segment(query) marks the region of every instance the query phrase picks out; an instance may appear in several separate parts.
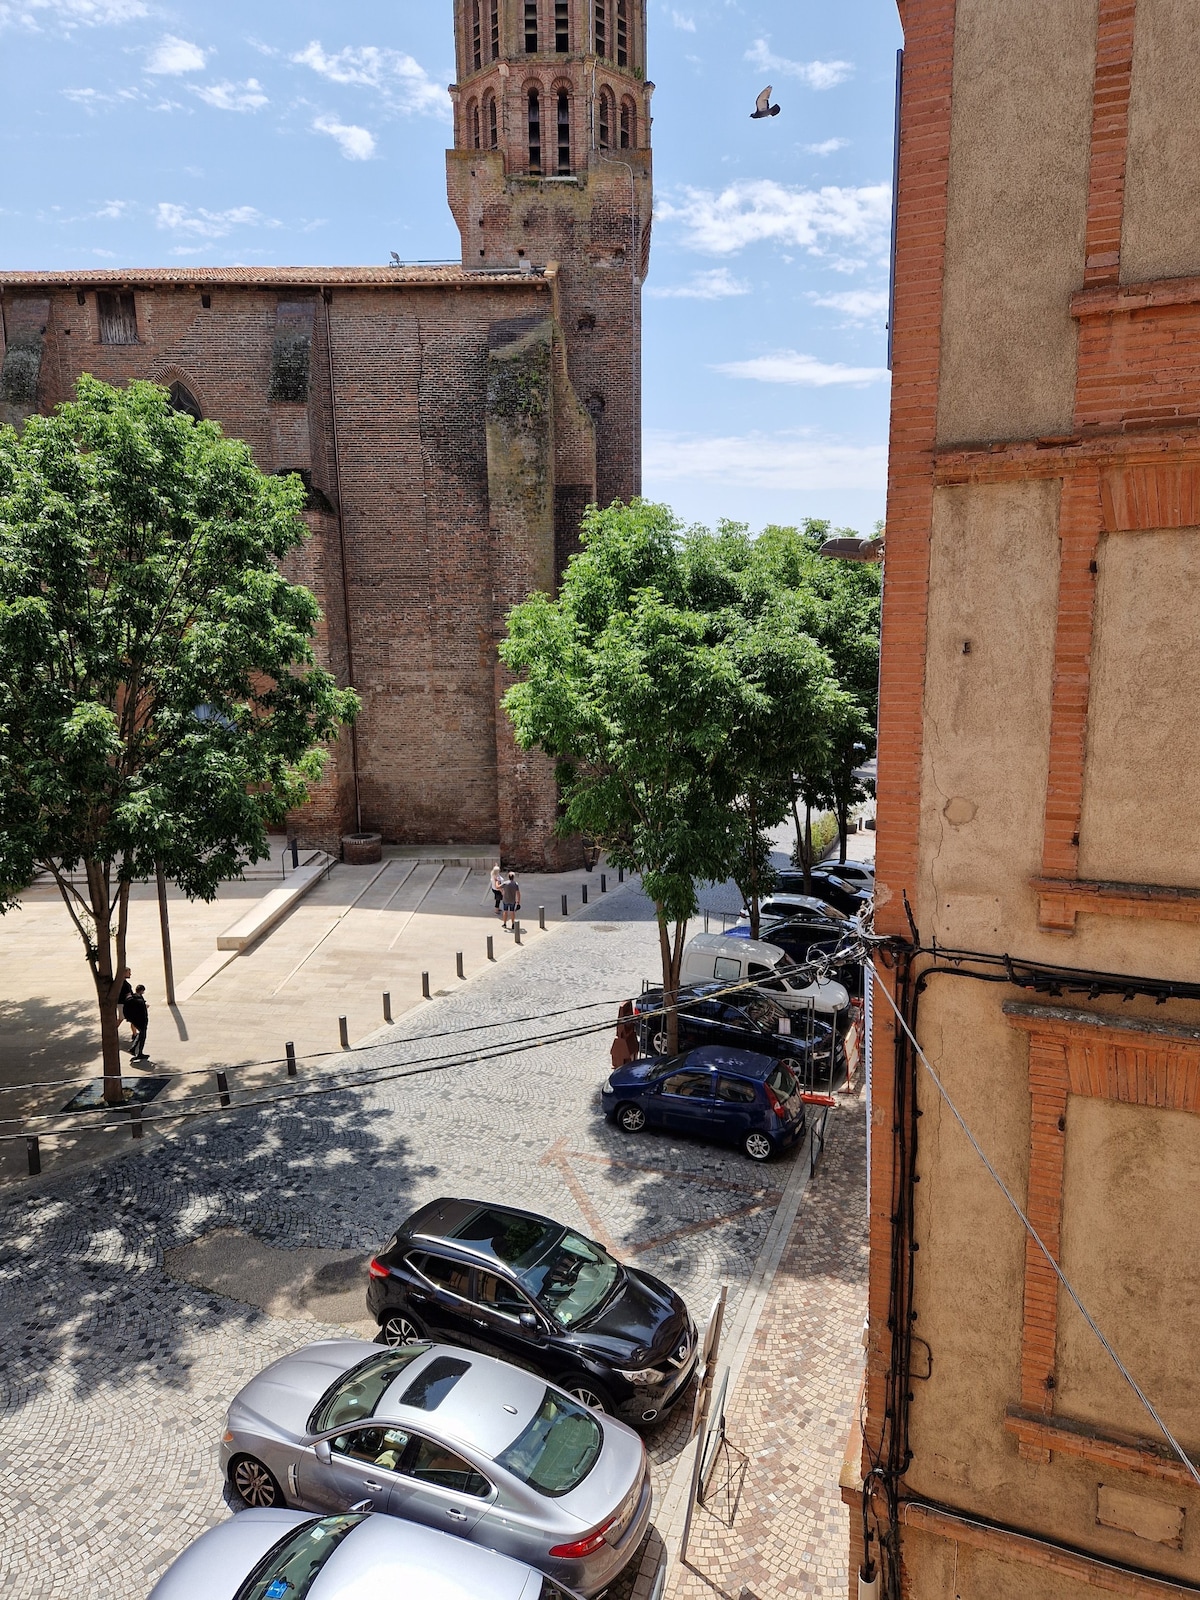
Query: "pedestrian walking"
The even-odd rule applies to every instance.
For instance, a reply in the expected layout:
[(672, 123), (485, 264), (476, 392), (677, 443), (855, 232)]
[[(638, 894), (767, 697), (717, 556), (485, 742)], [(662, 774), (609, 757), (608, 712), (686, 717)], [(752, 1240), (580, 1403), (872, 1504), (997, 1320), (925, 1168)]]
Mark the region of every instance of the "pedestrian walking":
[(135, 1029), (131, 1055), (131, 1062), (140, 1062), (146, 1060), (145, 1048), (148, 1028), (148, 1005), (145, 998), (145, 985), (138, 985), (133, 993), (125, 1003), (125, 1016)]
[(520, 891), (514, 872), (510, 871), (507, 880), (503, 883), (501, 900), (502, 916), (502, 927), (507, 930), (511, 926), (515, 928), (518, 912), (521, 904)]
[(125, 1017), (124, 1007), (126, 1002), (135, 993), (131, 981), (131, 970), (127, 967), (124, 971), (123, 981), (117, 997), (116, 1006), (116, 1012), (118, 1028)]
[(503, 888), (503, 877), (499, 863), (493, 866), (490, 876), (491, 886), (494, 898), (495, 911), (497, 916), (501, 915)]

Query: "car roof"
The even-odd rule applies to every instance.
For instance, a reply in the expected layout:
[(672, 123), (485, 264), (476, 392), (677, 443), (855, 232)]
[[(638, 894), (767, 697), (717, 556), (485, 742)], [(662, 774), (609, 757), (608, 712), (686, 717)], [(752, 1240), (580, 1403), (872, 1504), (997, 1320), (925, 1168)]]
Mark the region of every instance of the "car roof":
[(703, 1046), (691, 1051), (676, 1064), (692, 1070), (713, 1070), (724, 1071), (737, 1076), (761, 1081), (766, 1078), (776, 1065), (777, 1058), (757, 1052), (719, 1046)]
[(493, 1202), (467, 1199), (443, 1198), (429, 1203), (408, 1219), (398, 1230), (401, 1234), (436, 1244), (444, 1244), (488, 1265), (506, 1267), (484, 1240), (457, 1238), (457, 1231), (483, 1211), (535, 1222), (552, 1231), (566, 1232), (563, 1224), (539, 1214)]
[(826, 914), (832, 911), (835, 918), (840, 918), (841, 914), (818, 897), (785, 892), (771, 894), (763, 901), (763, 905), (776, 904), (790, 908), (796, 908), (802, 910), (814, 910)]
[(533, 1600), (541, 1592), (541, 1579), (524, 1563), (442, 1531), (382, 1514), (368, 1516), (335, 1548), (309, 1592), (309, 1600), (401, 1600), (401, 1596), (420, 1596), (420, 1600)]
[[(433, 1345), (428, 1353), (405, 1368), (381, 1398), (372, 1421), (403, 1423), (419, 1431), (459, 1440), (493, 1459), (512, 1443), (537, 1412), (546, 1394), (546, 1381), (512, 1365), (475, 1351), (443, 1345)], [(402, 1404), (400, 1398), (428, 1364), (448, 1355), (469, 1366), (433, 1411)]]
[(726, 934), (699, 933), (690, 940), (684, 952), (685, 961), (689, 948), (713, 955), (728, 954), (731, 958), (756, 960), (770, 966), (786, 959), (786, 951), (765, 941), (732, 937)]
[(275, 1509), (247, 1510), (206, 1531), (185, 1548), (151, 1591), (150, 1600), (230, 1600), (262, 1557), (292, 1530), (314, 1520), (312, 1513)]

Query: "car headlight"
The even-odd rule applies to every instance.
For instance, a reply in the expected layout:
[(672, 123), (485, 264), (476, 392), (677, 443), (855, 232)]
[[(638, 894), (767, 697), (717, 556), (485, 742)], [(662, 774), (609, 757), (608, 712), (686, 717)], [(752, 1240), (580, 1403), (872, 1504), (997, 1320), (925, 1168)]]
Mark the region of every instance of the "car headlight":
[(617, 1369), (618, 1375), (637, 1387), (648, 1387), (660, 1384), (665, 1380), (666, 1375), (663, 1371), (653, 1368), (644, 1368), (631, 1370)]
[(611, 1096), (614, 1092), (611, 1082), (606, 1082), (601, 1091), (603, 1096)]

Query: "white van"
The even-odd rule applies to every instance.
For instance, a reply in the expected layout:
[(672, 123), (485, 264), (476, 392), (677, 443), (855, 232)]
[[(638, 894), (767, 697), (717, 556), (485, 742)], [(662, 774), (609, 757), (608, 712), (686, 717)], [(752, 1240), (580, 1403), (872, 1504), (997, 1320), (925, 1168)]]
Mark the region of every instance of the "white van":
[(710, 933), (699, 933), (689, 941), (683, 953), (680, 979), (686, 984), (717, 981), (732, 984), (751, 981), (778, 1005), (788, 1010), (806, 1010), (811, 1006), (818, 1014), (838, 1014), (850, 1005), (850, 995), (844, 986), (830, 979), (805, 982), (798, 976), (788, 977), (794, 965), (783, 949), (766, 942)]

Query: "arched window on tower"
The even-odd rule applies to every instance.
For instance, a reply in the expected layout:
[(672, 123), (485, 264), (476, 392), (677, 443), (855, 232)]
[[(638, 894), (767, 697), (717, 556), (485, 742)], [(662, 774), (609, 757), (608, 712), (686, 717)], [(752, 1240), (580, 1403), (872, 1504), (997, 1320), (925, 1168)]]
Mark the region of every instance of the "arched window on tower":
[(472, 148), (481, 149), (481, 131), (480, 108), (477, 101), (471, 100), (468, 110), (468, 118)]
[(616, 110), (614, 96), (608, 88), (602, 88), (599, 98), (598, 119), (598, 136), (599, 148), (604, 151), (611, 150), (615, 125)]
[(567, 54), (570, 50), (569, 6), (567, 0), (555, 0), (555, 49), (557, 54)]
[(557, 172), (561, 175), (569, 175), (572, 169), (571, 162), (571, 126), (570, 97), (568, 91), (560, 90), (557, 95)]
[(620, 112), (620, 148), (625, 149), (636, 148), (636, 108), (631, 100), (626, 99), (622, 101)]
[(618, 67), (626, 67), (629, 63), (628, 34), (628, 0), (616, 0), (616, 59)]
[(608, 56), (607, 23), (608, 4), (606, 0), (595, 0), (594, 13), (594, 43), (595, 53), (601, 57)]
[(524, 13), (525, 51), (530, 54), (537, 54), (539, 46), (538, 7), (538, 0), (525, 0)]
[(481, 10), (482, 0), (472, 0), (472, 56), (474, 69), (479, 70), (483, 65), (482, 44), (482, 21)]
[(540, 174), (542, 170), (541, 141), (541, 116), (540, 95), (538, 89), (534, 88), (528, 91), (528, 129), (529, 171), (534, 174)]
[(494, 150), (498, 148), (498, 122), (497, 101), (494, 94), (489, 93), (484, 99), (484, 119), (486, 134), (487, 148)]
[(169, 404), (174, 411), (190, 416), (197, 422), (203, 421), (203, 417), (200, 405), (192, 393), (182, 381), (177, 380), (171, 383), (168, 394)]
[(490, 34), (491, 60), (498, 60), (500, 53), (500, 13), (499, 0), (491, 0), (490, 9)]

